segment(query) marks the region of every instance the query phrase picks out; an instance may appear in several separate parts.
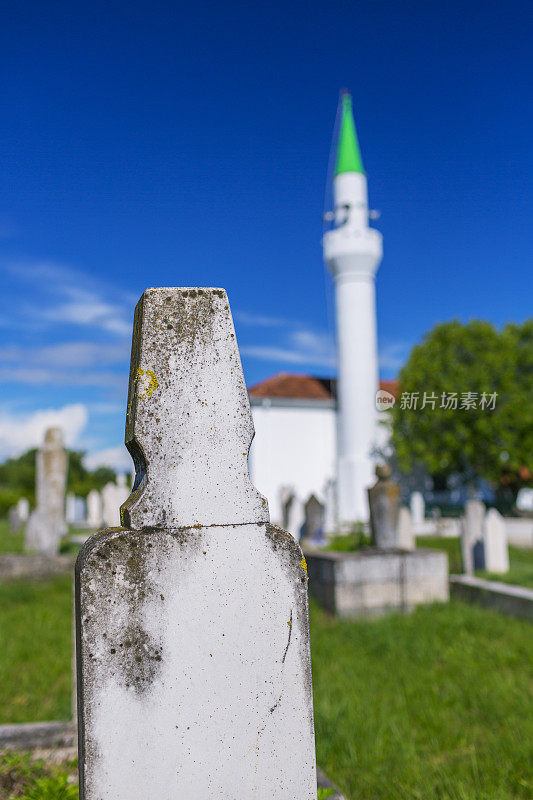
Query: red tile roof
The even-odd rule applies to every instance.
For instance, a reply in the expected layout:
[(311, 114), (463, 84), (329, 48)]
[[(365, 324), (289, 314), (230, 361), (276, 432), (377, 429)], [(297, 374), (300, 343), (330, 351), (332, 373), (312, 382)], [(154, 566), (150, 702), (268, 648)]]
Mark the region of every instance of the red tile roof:
[(313, 377), (305, 375), (284, 373), (279, 373), (249, 388), (249, 395), (253, 397), (277, 397), (305, 399), (331, 399), (331, 392), (327, 390), (319, 380)]
[[(305, 375), (285, 373), (281, 372), (249, 388), (250, 397), (278, 397), (298, 399), (321, 400), (327, 400), (334, 399), (336, 392), (336, 380)], [(397, 398), (399, 391), (398, 382), (394, 380), (383, 380), (379, 384), (380, 388), (392, 394)]]

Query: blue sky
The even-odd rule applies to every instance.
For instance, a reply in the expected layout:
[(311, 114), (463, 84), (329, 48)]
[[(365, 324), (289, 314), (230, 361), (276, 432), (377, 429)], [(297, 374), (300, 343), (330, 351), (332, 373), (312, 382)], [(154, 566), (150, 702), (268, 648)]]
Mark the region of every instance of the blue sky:
[(531, 66), (533, 11), (528, 2), (419, 2), (387, 0), (291, 3), (59, 2), (21, 2), (4, 9), (0, 38), (2, 85), (0, 156), (0, 268), (2, 272), (2, 306), (0, 310), (0, 458), (36, 444), (46, 424), (61, 422), (70, 444), (92, 452), (92, 462), (120, 460), (133, 307), (146, 285), (218, 285), (228, 289), (248, 384), (281, 370), (325, 374), (334, 373), (334, 321), (331, 283), (323, 267), (320, 244), (328, 160), (339, 89), (347, 86), (351, 91), (372, 206), (380, 210), (385, 255), (376, 280), (381, 376), (393, 377), (415, 343), (438, 321), (479, 317), (500, 325), (530, 317), (533, 213)]

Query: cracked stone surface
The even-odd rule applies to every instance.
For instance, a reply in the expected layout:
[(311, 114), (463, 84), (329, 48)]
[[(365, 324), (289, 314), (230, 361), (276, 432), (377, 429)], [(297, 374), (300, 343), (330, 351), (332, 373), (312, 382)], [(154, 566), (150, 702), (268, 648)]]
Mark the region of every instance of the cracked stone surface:
[(81, 551), (76, 569), (78, 676), (81, 800), (250, 800), (316, 800), (316, 779), (305, 559), (293, 537), (268, 523), (268, 505), (250, 482), (246, 462), (253, 429), (228, 302), (223, 290), (153, 289), (145, 292), (136, 312), (126, 439), (137, 469), (135, 488), (121, 510), (124, 527), (104, 530), (92, 536)]

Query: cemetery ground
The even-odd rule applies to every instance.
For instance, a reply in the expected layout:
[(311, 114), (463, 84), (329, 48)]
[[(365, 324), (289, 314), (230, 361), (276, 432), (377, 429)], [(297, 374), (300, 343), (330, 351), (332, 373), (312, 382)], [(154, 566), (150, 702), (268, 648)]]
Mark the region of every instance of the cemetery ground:
[[(318, 763), (351, 800), (414, 800), (430, 798), (457, 800), (505, 800), (533, 797), (531, 757), (533, 688), (531, 674), (533, 643), (530, 623), (453, 600), (450, 604), (421, 607), (406, 616), (396, 615), (372, 621), (337, 620), (311, 603), (311, 634), (317, 754)], [(4, 723), (69, 719), (71, 694), (72, 583), (69, 574), (39, 582), (13, 581), (0, 584), (0, 721)], [(36, 767), (42, 789), (31, 794), (13, 790), (4, 799), (18, 796), (30, 800), (71, 800), (73, 787), (66, 783), (67, 766), (54, 769)], [(0, 787), (14, 764), (4, 757), (0, 764)]]

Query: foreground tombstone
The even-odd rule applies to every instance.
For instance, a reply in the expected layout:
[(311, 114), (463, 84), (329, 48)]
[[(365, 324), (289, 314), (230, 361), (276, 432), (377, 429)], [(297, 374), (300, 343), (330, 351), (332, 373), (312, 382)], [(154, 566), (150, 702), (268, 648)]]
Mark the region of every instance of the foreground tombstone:
[(379, 548), (391, 548), (398, 547), (398, 519), (400, 503), (400, 491), (399, 486), (390, 480), (391, 474), (390, 468), (387, 464), (377, 465), (375, 472), (378, 479), (375, 485), (368, 490), (372, 543)]
[(137, 466), (134, 490), (122, 508), (123, 528), (102, 531), (91, 538), (80, 552), (76, 568), (76, 600), (81, 800), (315, 800), (316, 785), (305, 561), (292, 536), (270, 525), (267, 503), (250, 482), (246, 460), (254, 431), (226, 292), (216, 289), (148, 289), (136, 309), (125, 440)]
[(61, 538), (66, 533), (67, 529), (65, 518), (65, 495), (68, 460), (67, 454), (63, 447), (61, 428), (50, 428), (46, 431), (43, 446), (37, 451), (36, 462), (36, 494), (37, 506), (30, 516), (26, 528), (25, 545), (26, 549), (34, 549), (41, 553), (48, 555), (55, 555), (58, 551)]

